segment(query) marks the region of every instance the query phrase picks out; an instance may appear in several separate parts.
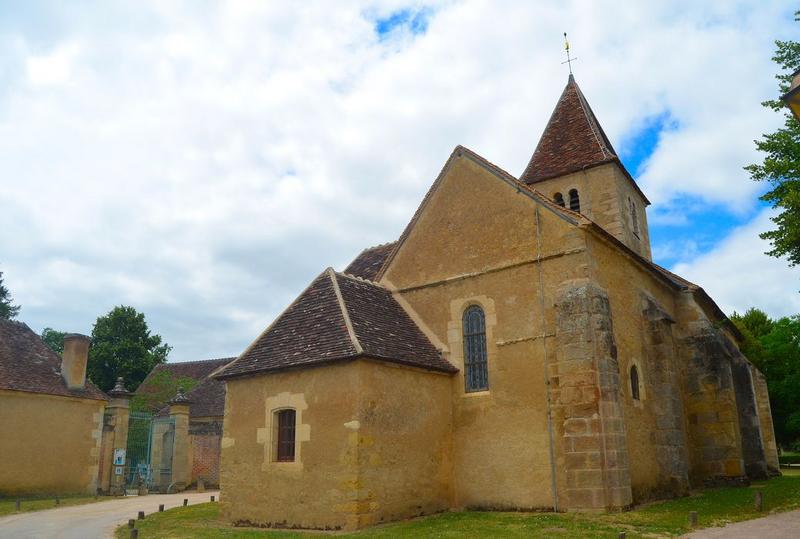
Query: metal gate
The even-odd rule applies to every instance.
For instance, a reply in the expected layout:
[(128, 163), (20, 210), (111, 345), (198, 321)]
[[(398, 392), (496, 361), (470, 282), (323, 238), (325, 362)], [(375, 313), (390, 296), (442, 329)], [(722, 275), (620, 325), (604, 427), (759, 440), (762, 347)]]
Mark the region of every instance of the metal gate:
[(174, 448), (174, 419), (169, 417), (154, 417), (150, 414), (143, 412), (131, 412), (129, 418), (126, 454), (125, 481), (127, 487), (134, 488), (141, 484), (153, 489), (165, 491), (172, 482), (172, 464)]

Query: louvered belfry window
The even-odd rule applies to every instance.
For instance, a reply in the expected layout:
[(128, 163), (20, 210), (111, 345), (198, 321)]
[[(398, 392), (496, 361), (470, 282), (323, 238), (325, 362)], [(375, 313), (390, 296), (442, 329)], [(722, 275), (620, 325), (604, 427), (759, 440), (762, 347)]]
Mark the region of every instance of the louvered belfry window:
[(568, 192), (569, 198), (569, 209), (576, 212), (580, 212), (580, 201), (578, 191), (575, 189), (573, 189)]
[(464, 312), (463, 319), (463, 330), (465, 373), (465, 388), (467, 392), (483, 391), (488, 389), (488, 376), (487, 353), (485, 325), (485, 318), (483, 310), (478, 305), (473, 305)]
[(295, 433), (296, 411), (292, 409), (285, 409), (277, 412), (278, 427), (277, 432), (277, 461), (282, 462), (290, 462), (295, 460)]

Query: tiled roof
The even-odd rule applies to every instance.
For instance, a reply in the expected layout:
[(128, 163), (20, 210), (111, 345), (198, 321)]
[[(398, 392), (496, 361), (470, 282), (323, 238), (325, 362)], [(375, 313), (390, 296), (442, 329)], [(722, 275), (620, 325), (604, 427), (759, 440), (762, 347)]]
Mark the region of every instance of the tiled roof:
[[(154, 412), (161, 410), (174, 395), (157, 395), (163, 391), (163, 386), (159, 381), (159, 374), (167, 372), (177, 379), (184, 378), (190, 378), (201, 383), (195, 387), (187, 394), (193, 401), (190, 407), (190, 416), (203, 416), (208, 409), (220, 410), (220, 414), (209, 414), (213, 415), (221, 415), (224, 408), (224, 384), (221, 384), (221, 397), (219, 391), (207, 389), (192, 397), (193, 392), (199, 389), (213, 372), (234, 360), (234, 357), (160, 364), (154, 368), (136, 390), (135, 394), (139, 396), (159, 396), (154, 400), (148, 401), (147, 408)], [(194, 414), (195, 410), (204, 413)]]
[(372, 282), (335, 272), (329, 268), (315, 279), (310, 285), (239, 358), (216, 375), (223, 378), (281, 369), (311, 366), (334, 361), (365, 357), (445, 372), (456, 372), (455, 368), (445, 360), (386, 289)]
[(391, 242), (365, 249), (350, 263), (344, 271), (344, 273), (370, 280), (375, 280), (376, 275), (395, 246), (398, 242)]
[(24, 323), (0, 319), (0, 389), (12, 390), (101, 400), (106, 400), (107, 396), (88, 380), (83, 388), (75, 390), (69, 389), (61, 375), (61, 357), (47, 346), (36, 333)]
[(519, 180), (529, 184), (579, 170), (585, 167), (607, 162), (617, 157), (612, 145), (605, 134), (572, 75), (570, 75), (568, 82), (552, 114), (529, 163)]
[[(212, 377), (208, 377), (186, 394), (186, 397), (189, 401), (189, 414), (191, 418), (202, 417), (220, 417), (224, 415), (224, 410), (226, 389), (224, 382)], [(169, 415), (169, 406), (165, 405), (156, 415), (161, 416)]]

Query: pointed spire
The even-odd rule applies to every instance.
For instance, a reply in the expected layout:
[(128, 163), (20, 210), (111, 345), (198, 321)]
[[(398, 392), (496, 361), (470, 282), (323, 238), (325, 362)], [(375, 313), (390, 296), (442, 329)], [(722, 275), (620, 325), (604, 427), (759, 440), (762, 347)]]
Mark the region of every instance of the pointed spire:
[(553, 177), (578, 171), (584, 168), (617, 159), (617, 155), (582, 93), (571, 73), (565, 88), (554, 110), (529, 163), (520, 178), (524, 182), (530, 184), (545, 180)]

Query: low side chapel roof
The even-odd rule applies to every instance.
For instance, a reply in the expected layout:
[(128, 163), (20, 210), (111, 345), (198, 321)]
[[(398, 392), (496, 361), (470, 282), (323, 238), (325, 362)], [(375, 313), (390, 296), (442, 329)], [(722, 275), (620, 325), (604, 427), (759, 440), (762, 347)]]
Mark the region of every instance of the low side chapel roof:
[(307, 367), (362, 357), (376, 359), (431, 370), (451, 373), (458, 370), (447, 362), (392, 296), (391, 292), (378, 284), (353, 276), (336, 272), (329, 267), (313, 281), (300, 295), (236, 360), (215, 375), (220, 379), (290, 368)]

